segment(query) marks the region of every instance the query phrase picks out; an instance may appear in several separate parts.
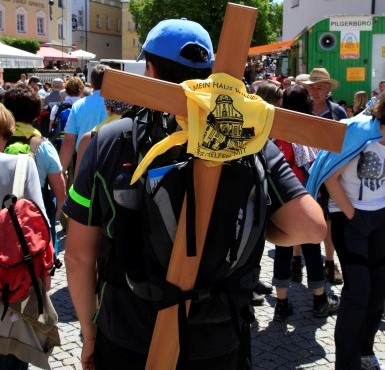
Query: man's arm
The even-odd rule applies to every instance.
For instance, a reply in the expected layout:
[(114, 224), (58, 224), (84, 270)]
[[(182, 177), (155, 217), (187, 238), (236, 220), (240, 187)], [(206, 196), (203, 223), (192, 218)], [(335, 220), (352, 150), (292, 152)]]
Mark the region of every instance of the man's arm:
[(59, 157), (63, 168), (63, 172), (66, 172), (71, 161), (72, 157), (74, 153), (76, 140), (77, 140), (77, 136), (76, 134), (72, 134), (66, 133), (64, 136), (63, 142), (60, 151)]
[(66, 192), (66, 185), (64, 177), (62, 173), (60, 172), (61, 173), (56, 173), (48, 174), (48, 182), (51, 189), (56, 198), (56, 210), (57, 216), (60, 216), (60, 211), (65, 198)]
[(69, 218), (69, 227), (67, 235), (65, 251), (65, 261), (69, 291), (81, 326), (81, 330), (83, 337), (83, 347), (81, 359), (83, 367), (93, 369), (93, 355), (96, 332), (96, 327), (92, 320), (97, 308), (97, 298), (95, 291), (97, 277), (96, 262), (99, 243), (100, 241), (101, 231), (99, 227), (86, 226)]
[(348, 219), (352, 219), (355, 212), (355, 208), (351, 202), (348, 198), (344, 189), (340, 181), (340, 177), (342, 173), (346, 167), (346, 165), (338, 170), (325, 181), (325, 185), (329, 194), (334, 201), (344, 213)]
[(81, 160), (86, 149), (88, 145), (92, 138), (91, 131), (89, 131), (82, 136), (80, 140), (77, 152), (77, 157), (75, 169), (74, 173), (74, 177), (76, 177)]
[(322, 209), (318, 204), (305, 190), (289, 166), (283, 155), (275, 145), (267, 141), (264, 152), (269, 172), (269, 194), (272, 202), (270, 218), (267, 227), (267, 239), (276, 245), (289, 246), (306, 243), (318, 243), (322, 241), (326, 234), (326, 225)]
[(276, 210), (270, 217), (267, 227), (267, 239), (274, 244), (282, 246), (289, 246), (306, 243), (320, 243), (324, 238), (326, 234), (326, 224), (322, 210), (316, 201), (309, 194), (303, 194), (289, 201)]

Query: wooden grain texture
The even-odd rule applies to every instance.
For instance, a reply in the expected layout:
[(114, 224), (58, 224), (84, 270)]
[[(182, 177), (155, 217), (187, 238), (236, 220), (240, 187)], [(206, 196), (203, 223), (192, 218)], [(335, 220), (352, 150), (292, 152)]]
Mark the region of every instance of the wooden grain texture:
[(319, 117), (296, 112), (276, 107), (273, 125), (270, 133), (270, 137), (277, 138), (290, 142), (305, 145), (316, 148), (334, 152), (341, 152), (346, 130), (346, 124), (336, 121)]
[[(221, 172), (221, 166), (211, 167), (206, 167), (199, 158), (194, 161), (194, 178), (196, 213), (196, 256), (192, 257), (188, 257), (186, 251), (186, 199), (183, 204), (167, 273), (167, 281), (179, 286), (184, 292), (194, 288), (195, 282), (203, 251), (206, 236), (216, 192), (217, 186)], [(177, 363), (179, 352), (178, 311), (178, 305), (158, 311), (158, 313), (146, 366), (146, 370), (158, 370), (175, 369)], [(189, 312), (190, 301), (186, 301), (186, 312)]]
[[(196, 220), (196, 257), (187, 257), (186, 250), (186, 196), (183, 204), (167, 274), (167, 280), (185, 290), (189, 290), (194, 287), (202, 254), (221, 171), (222, 166), (206, 167), (201, 159), (195, 159), (194, 164), (194, 185)], [(256, 9), (228, 3), (217, 54), (217, 60), (213, 72), (221, 72), (234, 73), (238, 78), (243, 70), (256, 18)], [(179, 354), (178, 312), (177, 305), (169, 308), (159, 311), (157, 317), (146, 365), (146, 370), (175, 370)], [(186, 301), (186, 311), (189, 312), (190, 302)], [(235, 33), (234, 26), (239, 29)], [(247, 39), (239, 43), (239, 39)], [(242, 27), (237, 27), (240, 23)], [(242, 69), (238, 65), (242, 65)]]
[[(187, 102), (186, 97), (180, 85), (115, 70), (106, 70), (103, 82), (102, 95), (115, 100), (125, 101), (134, 104), (147, 107), (156, 110), (163, 111), (186, 117), (187, 115)], [(345, 124), (332, 120), (296, 112), (279, 108), (275, 108), (275, 116), (270, 136), (279, 139), (299, 144), (303, 144), (320, 149), (336, 152), (341, 151), (346, 128)]]

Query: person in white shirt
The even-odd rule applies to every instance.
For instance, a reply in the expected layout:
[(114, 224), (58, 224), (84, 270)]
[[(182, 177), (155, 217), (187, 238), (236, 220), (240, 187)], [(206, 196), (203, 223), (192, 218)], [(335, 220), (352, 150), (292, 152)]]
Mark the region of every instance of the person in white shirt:
[[(64, 99), (64, 103), (68, 103), (73, 104), (83, 96), (84, 85), (80, 78), (78, 77), (71, 77), (67, 82), (65, 87), (66, 95)], [(51, 132), (53, 122), (56, 116), (57, 111), (58, 113), (59, 104), (57, 104), (52, 107), (50, 115), (50, 120), (49, 129)]]
[[(324, 183), (331, 197), (328, 205), (332, 228), (332, 240), (340, 261), (345, 282), (341, 295), (341, 302), (335, 328), (336, 360), (335, 370), (358, 369), (371, 369), (384, 370), (385, 367), (373, 352), (374, 340), (380, 325), (385, 295), (385, 132), (385, 95), (382, 95), (373, 108), (372, 116), (357, 115), (356, 122), (350, 121), (349, 126), (363, 128), (353, 136), (365, 138), (365, 142), (357, 141), (356, 150), (351, 149), (351, 156), (342, 153), (338, 158), (346, 158), (335, 171)], [(368, 131), (370, 135), (362, 136)]]

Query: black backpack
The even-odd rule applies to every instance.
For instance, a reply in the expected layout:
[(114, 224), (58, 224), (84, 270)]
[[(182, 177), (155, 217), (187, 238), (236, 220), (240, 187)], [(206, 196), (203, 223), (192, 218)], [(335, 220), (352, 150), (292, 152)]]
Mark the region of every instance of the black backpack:
[(38, 129), (41, 133), (43, 137), (48, 137), (49, 135), (49, 126), (51, 109), (48, 105), (47, 107), (41, 109), (39, 115), (34, 124), (34, 127)]
[[(135, 295), (154, 304), (157, 309), (165, 308), (188, 299), (193, 300), (188, 322), (197, 325), (213, 322), (232, 320), (241, 337), (241, 329), (238, 318), (243, 317), (247, 331), (254, 316), (249, 309), (252, 290), (259, 278), (258, 262), (264, 247), (265, 227), (269, 202), (264, 155), (260, 153), (224, 163), (206, 239), (205, 245), (195, 287), (192, 291), (184, 292), (166, 281), (167, 269), (183, 200), (186, 190), (189, 199), (195, 199), (191, 186), (194, 160), (184, 146), (174, 147), (155, 159), (144, 176), (136, 184), (129, 186), (130, 180), (137, 165), (151, 147), (175, 129), (177, 125), (173, 116), (159, 112), (153, 112), (143, 109), (134, 120), (123, 119), (113, 124), (123, 129), (112, 145), (101, 142), (108, 147), (108, 157), (104, 155), (99, 170), (103, 178), (109, 178), (116, 168), (121, 168), (113, 183), (114, 225), (111, 230), (104, 233), (105, 240), (109, 240), (111, 251), (106, 259), (100, 263), (100, 273), (107, 282), (128, 285)], [(187, 243), (193, 246), (188, 253), (194, 253), (194, 235), (193, 230), (187, 234)], [(193, 212), (187, 215), (188, 224), (193, 222)], [(194, 209), (194, 200), (188, 208)], [(103, 129), (97, 134), (103, 135)], [(118, 276), (125, 276), (124, 281)]]

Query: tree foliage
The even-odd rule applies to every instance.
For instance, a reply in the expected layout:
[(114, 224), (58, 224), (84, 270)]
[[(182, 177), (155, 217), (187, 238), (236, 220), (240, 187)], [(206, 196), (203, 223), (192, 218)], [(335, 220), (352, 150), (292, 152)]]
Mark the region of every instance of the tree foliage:
[(21, 38), (14, 38), (6, 36), (0, 36), (0, 41), (5, 44), (34, 54), (40, 49), (40, 45), (38, 41), (33, 39), (25, 38), (19, 37)]
[[(228, 0), (223, 0), (130, 0), (129, 9), (135, 21), (139, 26), (138, 31), (140, 42), (143, 43), (149, 31), (160, 21), (165, 19), (186, 17), (199, 23), (209, 32), (213, 42), (214, 50), (216, 50), (221, 30), (226, 7)], [(246, 0), (242, 1), (232, 1), (232, 2), (254, 7), (258, 8), (258, 15), (251, 45), (264, 45), (275, 41), (277, 28), (281, 29), (282, 21), (279, 17), (283, 12), (279, 13), (278, 8), (283, 4), (276, 4), (269, 0)]]
[(282, 36), (283, 16), (283, 4), (281, 3), (279, 4), (271, 0), (270, 1), (270, 19), (269, 19), (272, 31), (278, 36)]

